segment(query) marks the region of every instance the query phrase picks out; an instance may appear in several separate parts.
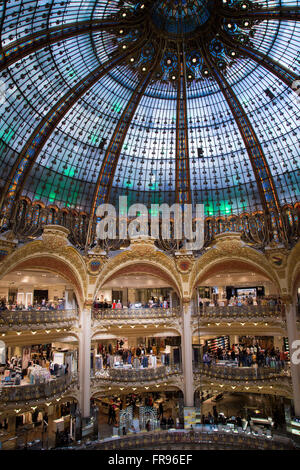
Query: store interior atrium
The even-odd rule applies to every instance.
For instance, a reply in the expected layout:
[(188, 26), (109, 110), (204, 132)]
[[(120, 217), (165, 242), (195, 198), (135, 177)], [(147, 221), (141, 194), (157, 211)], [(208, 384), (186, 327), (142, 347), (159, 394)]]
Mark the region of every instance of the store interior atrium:
[(300, 0), (0, 0), (0, 450), (44, 449), (137, 450), (300, 450), (300, 186), (299, 167), (300, 65)]

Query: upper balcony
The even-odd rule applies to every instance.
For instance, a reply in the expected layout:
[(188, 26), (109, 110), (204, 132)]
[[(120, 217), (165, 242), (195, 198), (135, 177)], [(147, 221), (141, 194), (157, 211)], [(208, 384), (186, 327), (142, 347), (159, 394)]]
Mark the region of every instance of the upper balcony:
[(194, 328), (201, 326), (220, 326), (222, 323), (229, 326), (236, 323), (242, 324), (244, 323), (265, 326), (271, 325), (275, 327), (284, 328), (285, 326), (285, 305), (267, 305), (261, 305), (221, 306), (220, 305), (214, 306), (203, 306), (202, 308), (198, 308), (193, 314), (193, 324)]
[(74, 309), (72, 310), (4, 310), (0, 311), (0, 332), (36, 330), (45, 330), (53, 328), (67, 328), (72, 326), (78, 319), (77, 311)]
[(100, 326), (103, 327), (117, 327), (129, 325), (132, 327), (154, 326), (162, 326), (166, 325), (170, 326), (178, 323), (178, 321), (181, 315), (181, 307), (163, 308), (152, 308), (133, 308), (111, 309), (93, 309), (92, 316), (93, 326), (96, 327)]

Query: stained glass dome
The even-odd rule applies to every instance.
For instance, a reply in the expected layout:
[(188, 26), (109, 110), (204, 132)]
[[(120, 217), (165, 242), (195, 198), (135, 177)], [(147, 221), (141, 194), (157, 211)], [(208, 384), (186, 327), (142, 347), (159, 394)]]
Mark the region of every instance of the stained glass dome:
[(61, 208), (72, 208), (90, 214), (99, 202), (115, 202), (119, 195), (127, 195), (129, 203), (138, 201), (145, 204), (181, 201), (204, 204), (206, 216), (234, 214), (276, 207), (299, 200), (299, 97), (298, 92), (300, 27), (299, 2), (286, 0), (225, 0), (171, 1), (71, 0), (65, 1), (43, 0), (1, 1), (1, 60), (0, 64), (1, 106), (0, 142), (2, 209), (9, 210), (20, 196)]

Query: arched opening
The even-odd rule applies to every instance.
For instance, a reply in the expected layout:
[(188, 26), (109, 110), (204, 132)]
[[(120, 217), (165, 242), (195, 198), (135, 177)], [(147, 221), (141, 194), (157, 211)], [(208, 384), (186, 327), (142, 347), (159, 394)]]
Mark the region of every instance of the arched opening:
[[(78, 337), (72, 330), (78, 319), (78, 294), (81, 290), (80, 285), (72, 269), (62, 260), (56, 260), (50, 256), (32, 257), (20, 263), (12, 263), (11, 269), (3, 275), (0, 281), (0, 334), (5, 343), (5, 363), (1, 366), (1, 382), (10, 387), (5, 387), (6, 396), (2, 398), (8, 407), (27, 402), (34, 404), (34, 400), (51, 403), (52, 399), (56, 401), (69, 389), (78, 371)], [(22, 427), (21, 419), (26, 423), (27, 417), (20, 414), (18, 424)], [(56, 419), (57, 414), (53, 412), (49, 417)]]
[(184, 419), (183, 414), (183, 393), (175, 386), (170, 385), (167, 387), (162, 384), (158, 386), (151, 384), (149, 386), (141, 387), (111, 387), (110, 391), (102, 392), (95, 392), (92, 398), (92, 404), (97, 407), (99, 428), (100, 433), (105, 437), (110, 437), (113, 433), (113, 427), (117, 427), (119, 435), (123, 435), (134, 432), (145, 431), (147, 428), (151, 431), (160, 429), (165, 430), (172, 428), (182, 428)]
[[(95, 296), (96, 300), (104, 300), (106, 294), (111, 302), (119, 300), (126, 308), (130, 305), (139, 304), (149, 305), (149, 300), (154, 297), (151, 303), (161, 303), (165, 300), (175, 306), (179, 306), (179, 290), (176, 282), (171, 274), (163, 268), (153, 264), (140, 262), (127, 264), (115, 270), (114, 273), (109, 275), (103, 280), (98, 288)], [(113, 298), (113, 292), (117, 298), (118, 294), (122, 299)]]
[[(226, 260), (214, 263), (199, 273), (195, 283), (194, 294), (195, 301), (194, 332), (192, 336), (194, 370), (203, 370), (207, 365), (212, 367), (211, 373), (223, 372), (222, 379), (226, 378), (226, 372), (230, 372), (232, 376), (244, 373), (249, 368), (249, 376), (255, 371), (251, 368), (257, 368), (257, 375), (267, 374), (270, 367), (279, 375), (288, 365), (288, 346), (284, 333), (283, 325), (284, 311), (277, 282), (263, 269), (253, 263), (241, 260)], [(266, 330), (266, 326), (271, 323), (275, 326)]]
[(131, 381), (133, 376), (138, 383), (144, 380), (168, 380), (170, 373), (181, 370), (181, 339), (178, 321), (180, 313), (180, 302), (178, 292), (172, 276), (164, 269), (156, 265), (148, 263), (137, 262), (121, 266), (101, 281), (101, 285), (97, 290), (93, 312), (94, 320), (99, 321), (99, 326), (92, 339), (93, 359), (92, 366), (95, 376), (100, 378), (104, 374), (108, 375), (112, 382), (119, 376), (124, 373), (124, 381)]

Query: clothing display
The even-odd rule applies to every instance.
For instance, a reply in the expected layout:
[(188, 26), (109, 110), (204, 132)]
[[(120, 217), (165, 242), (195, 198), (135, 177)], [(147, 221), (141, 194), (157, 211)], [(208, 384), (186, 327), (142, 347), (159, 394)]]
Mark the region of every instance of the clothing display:
[(51, 377), (49, 370), (45, 369), (38, 365), (33, 365), (29, 367), (28, 368), (28, 377), (30, 381), (30, 384), (37, 384), (44, 383), (49, 381)]
[(98, 370), (102, 370), (103, 368), (103, 359), (102, 355), (98, 355), (94, 358), (96, 359), (95, 362), (95, 368)]
[(146, 356), (142, 356), (141, 361), (141, 366), (144, 368), (148, 368), (148, 357)]

